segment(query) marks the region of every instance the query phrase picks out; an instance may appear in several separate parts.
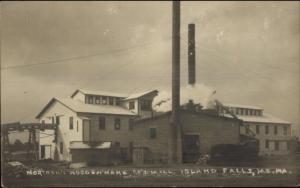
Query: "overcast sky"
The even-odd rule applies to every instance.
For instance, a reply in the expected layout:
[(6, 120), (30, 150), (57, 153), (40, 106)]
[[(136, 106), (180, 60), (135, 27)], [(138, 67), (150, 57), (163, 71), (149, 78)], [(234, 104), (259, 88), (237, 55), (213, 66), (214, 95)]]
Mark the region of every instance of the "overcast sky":
[[(75, 89), (80, 88), (130, 93), (156, 88), (160, 90), (167, 90), (171, 88), (171, 60), (172, 2), (1, 2), (1, 122), (24, 121), (32, 121), (37, 114), (53, 96), (68, 97)], [(187, 85), (187, 29), (188, 23), (196, 23), (196, 39), (197, 83), (202, 83), (216, 90), (218, 98), (222, 101), (228, 103), (242, 104), (263, 107), (265, 111), (285, 120), (292, 122), (295, 127), (299, 127), (299, 66), (300, 56), (299, 37), (300, 9), (299, 2), (182, 2), (181, 21), (181, 85)]]

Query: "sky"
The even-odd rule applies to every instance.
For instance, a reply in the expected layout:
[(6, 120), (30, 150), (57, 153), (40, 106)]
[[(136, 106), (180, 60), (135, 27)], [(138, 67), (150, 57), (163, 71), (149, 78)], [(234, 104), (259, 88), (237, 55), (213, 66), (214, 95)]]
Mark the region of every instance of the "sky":
[[(172, 2), (120, 2), (116, 1), (64, 2), (9, 2), (1, 1), (1, 122), (30, 122), (35, 121), (35, 117), (52, 97), (69, 97), (75, 89), (80, 88), (128, 93), (132, 93), (152, 89), (168, 92), (171, 88)], [(187, 29), (189, 23), (196, 23), (196, 82), (216, 90), (218, 99), (226, 103), (242, 104), (262, 107), (268, 113), (291, 122), (295, 135), (300, 135), (299, 69), (300, 55), (300, 2), (260, 2), (256, 1), (248, 2), (206, 2), (181, 2), (181, 86), (187, 85)]]

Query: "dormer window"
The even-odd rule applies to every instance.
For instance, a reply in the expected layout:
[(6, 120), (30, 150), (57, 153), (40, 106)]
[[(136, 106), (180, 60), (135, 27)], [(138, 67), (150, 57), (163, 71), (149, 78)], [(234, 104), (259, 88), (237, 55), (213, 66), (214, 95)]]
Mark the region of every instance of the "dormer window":
[(108, 97), (104, 96), (102, 98), (102, 104), (105, 105), (107, 104), (107, 98)]
[(88, 102), (89, 104), (93, 104), (93, 96), (88, 96)]
[(120, 98), (116, 98), (116, 105), (119, 106), (121, 105), (121, 99)]
[(100, 96), (96, 96), (95, 102), (96, 104), (100, 104)]
[(147, 111), (151, 111), (152, 109), (152, 101), (150, 100), (142, 100), (141, 103), (141, 110)]
[(129, 110), (131, 110), (135, 109), (135, 103), (136, 102), (132, 101), (130, 102), (129, 103)]
[(114, 101), (113, 97), (109, 97), (109, 105), (113, 105)]

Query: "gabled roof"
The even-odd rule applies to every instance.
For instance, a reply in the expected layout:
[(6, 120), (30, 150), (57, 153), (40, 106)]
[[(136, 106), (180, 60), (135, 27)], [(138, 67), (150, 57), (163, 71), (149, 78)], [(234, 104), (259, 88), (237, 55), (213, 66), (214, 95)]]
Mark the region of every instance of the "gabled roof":
[(127, 100), (136, 99), (144, 96), (150, 94), (156, 94), (159, 92), (156, 90), (150, 90), (146, 91), (139, 93), (132, 94), (128, 97), (122, 100)]
[(124, 98), (128, 97), (128, 95), (124, 94), (111, 92), (107, 91), (97, 91), (93, 90), (81, 89), (77, 89), (71, 96), (72, 99), (78, 92), (80, 92), (84, 94), (96, 95), (105, 96), (117, 97)]
[[(218, 116), (213, 114), (207, 113), (203, 111), (201, 112), (197, 112), (181, 109), (180, 108), (180, 113), (183, 114), (183, 113), (187, 114), (191, 114), (201, 116), (205, 116), (220, 119), (235, 121), (241, 121), (228, 116)], [(171, 116), (172, 111), (166, 111), (168, 112), (163, 112), (153, 116), (154, 117), (150, 117), (139, 119), (138, 119), (134, 122), (138, 123), (147, 121), (151, 121), (157, 119), (167, 116)]]
[(237, 117), (245, 122), (249, 122), (264, 123), (268, 123), (285, 124), (291, 124), (290, 122), (283, 120), (279, 118), (273, 116), (269, 114), (264, 113), (262, 116), (251, 116), (241, 115), (237, 115)]
[(225, 106), (227, 107), (242, 108), (251, 109), (260, 110), (264, 110), (260, 107), (247, 105), (234, 104), (226, 103), (221, 103)]
[(75, 100), (71, 98), (52, 98), (49, 102), (36, 117), (36, 118), (40, 118), (43, 113), (56, 101), (60, 103), (68, 108), (73, 111), (77, 113), (89, 113), (104, 114), (123, 115), (132, 116), (136, 116), (136, 114), (130, 111), (125, 108), (119, 106), (105, 105), (85, 104), (85, 103), (78, 100)]

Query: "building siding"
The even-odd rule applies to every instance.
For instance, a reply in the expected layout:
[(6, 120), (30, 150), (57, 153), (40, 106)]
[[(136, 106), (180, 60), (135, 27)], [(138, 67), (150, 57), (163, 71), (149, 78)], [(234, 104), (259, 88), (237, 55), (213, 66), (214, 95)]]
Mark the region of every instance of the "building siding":
[[(123, 147), (127, 147), (129, 146), (130, 138), (132, 137), (131, 132), (129, 129), (129, 119), (132, 118), (127, 116), (113, 115), (109, 115), (91, 114), (87, 114), (81, 113), (81, 115), (85, 117), (90, 119), (90, 129), (89, 131), (87, 127), (82, 127), (84, 128), (84, 132), (89, 132), (90, 130), (90, 141), (97, 142), (107, 141), (111, 141), (114, 145), (115, 143), (116, 142), (120, 142), (120, 146)], [(99, 118), (101, 117), (105, 117), (105, 130), (100, 130), (99, 127)], [(121, 122), (120, 130), (115, 130), (114, 123), (115, 118), (120, 118)]]
[[(51, 117), (54, 117), (59, 116), (60, 118), (60, 124), (58, 125), (58, 129), (57, 146), (54, 142), (53, 144), (54, 137), (54, 131), (52, 130), (41, 131), (41, 134), (39, 134), (40, 145), (51, 145), (51, 158), (54, 159), (55, 157), (55, 149), (57, 149), (57, 154), (58, 160), (63, 160), (70, 161), (71, 159), (70, 151), (69, 149), (71, 140), (72, 141), (82, 141), (82, 121), (81, 119), (77, 117), (77, 114), (59, 102), (55, 101), (40, 118), (39, 120), (41, 123), (44, 119), (45, 123), (52, 123)], [(73, 126), (73, 130), (69, 130), (69, 117), (73, 117), (74, 122)], [(64, 150), (63, 154), (61, 154), (59, 146), (62, 141)], [(45, 133), (49, 135), (53, 135), (53, 136), (45, 137), (43, 133)], [(78, 122), (78, 132), (77, 129), (77, 120)], [(41, 147), (38, 148), (41, 149)]]
[[(184, 134), (188, 134), (199, 135), (200, 139), (200, 143), (199, 147), (201, 154), (209, 153), (211, 148), (215, 145), (220, 144), (239, 144), (239, 122), (232, 120), (228, 120), (221, 118), (204, 115), (196, 115), (187, 113), (183, 113), (181, 116), (181, 122)], [(169, 140), (171, 131), (170, 122), (169, 116), (162, 116), (162, 117), (153, 119), (151, 120), (141, 121), (135, 124), (133, 132), (134, 143), (134, 147), (144, 147), (148, 148), (147, 160), (161, 161), (166, 162), (168, 155)], [(149, 131), (150, 128), (156, 128), (157, 136), (155, 139), (151, 139)]]
[[(289, 124), (266, 123), (262, 123), (256, 122), (258, 123), (250, 122), (244, 122), (244, 124), (249, 126), (250, 130), (254, 133), (255, 133), (255, 139), (256, 137), (259, 141), (259, 154), (260, 156), (269, 155), (284, 155), (289, 154), (288, 148), (287, 144), (291, 137), (291, 125)], [(275, 150), (275, 141), (279, 141), (279, 150)], [(245, 125), (241, 128), (241, 134), (245, 134), (246, 133), (245, 129)], [(269, 139), (269, 148), (266, 148), (265, 144), (267, 139), (268, 141)], [(265, 133), (265, 127), (268, 126), (269, 130), (268, 134)], [(256, 128), (257, 124), (259, 127), (259, 133), (256, 132)], [(284, 132), (284, 127), (287, 127), (287, 132), (285, 135)], [(274, 133), (275, 126), (277, 126), (277, 134)]]

